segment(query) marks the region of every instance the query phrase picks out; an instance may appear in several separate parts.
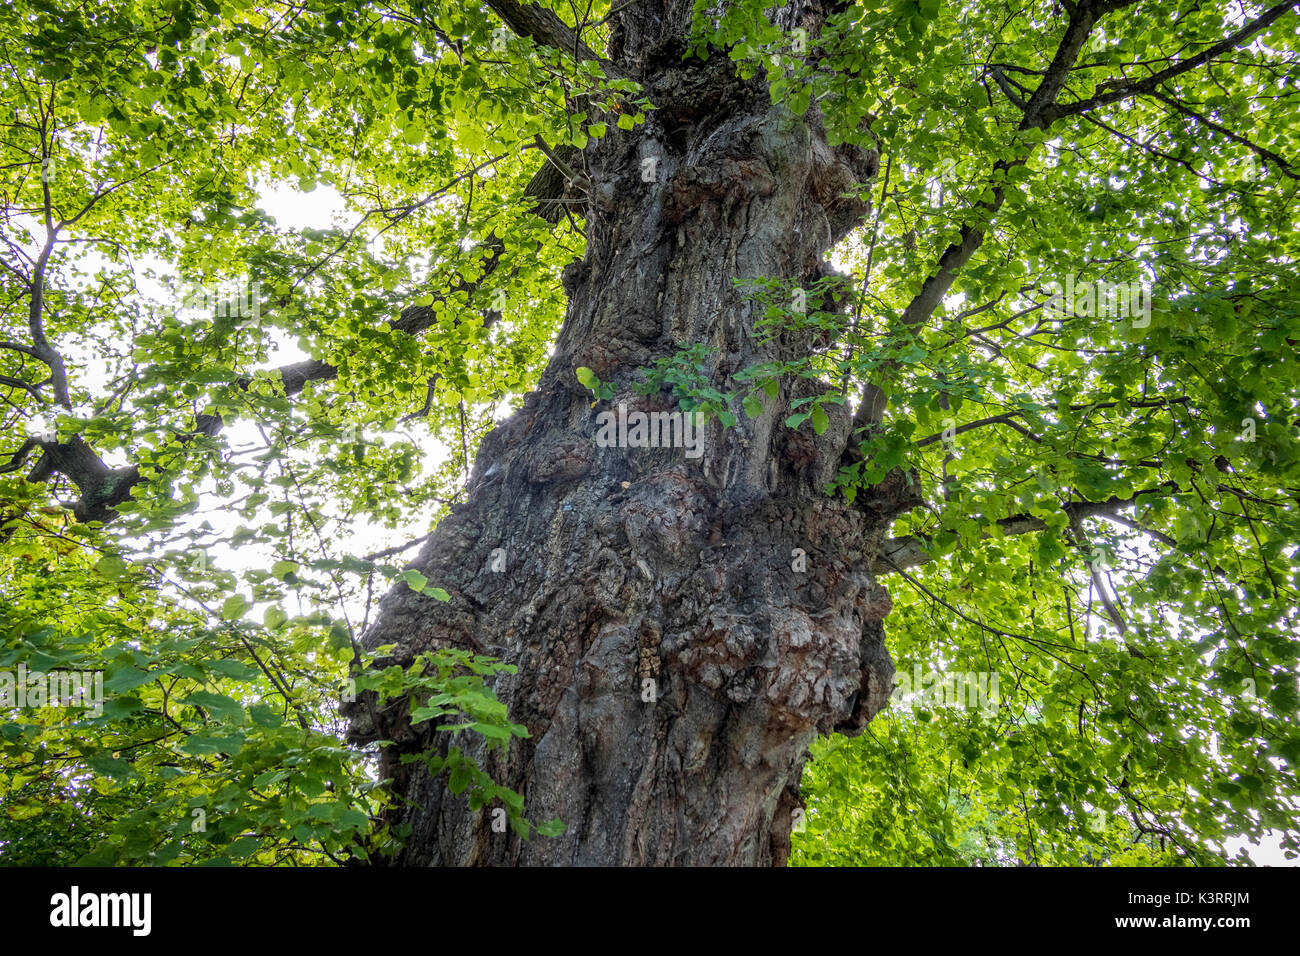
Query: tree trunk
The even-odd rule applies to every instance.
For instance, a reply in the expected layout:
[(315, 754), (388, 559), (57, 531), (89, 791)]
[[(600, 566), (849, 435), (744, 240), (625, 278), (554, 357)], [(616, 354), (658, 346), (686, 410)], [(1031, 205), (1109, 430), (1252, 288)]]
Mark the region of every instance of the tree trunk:
[[(702, 457), (689, 459), (683, 449), (598, 447), (596, 415), (625, 402), (629, 410), (673, 410), (668, 393), (646, 398), (632, 388), (654, 361), (700, 341), (711, 346), (713, 388), (735, 391), (731, 376), (755, 364), (807, 355), (807, 343), (791, 333), (766, 343), (754, 329), (762, 310), (735, 288), (736, 278), (783, 277), (803, 286), (828, 273), (823, 254), (866, 214), (856, 186), (875, 175), (876, 155), (855, 147), (828, 148), (815, 107), (802, 118), (771, 102), (762, 79), (739, 81), (726, 57), (682, 59), (691, 3), (645, 2), (618, 13), (612, 46), (658, 107), (641, 129), (592, 142), (584, 154), (589, 187), (586, 257), (565, 270), (569, 309), (550, 364), (520, 410), (482, 441), (466, 502), (441, 522), (414, 565), (452, 596), (447, 605), (396, 587), (364, 640), (368, 647), (397, 644), (394, 659), (405, 662), (422, 651), (451, 645), (497, 656), (519, 670), (496, 681), (496, 693), (532, 736), (490, 756), (465, 739), (457, 739), (499, 781), (523, 794), (529, 820), (563, 819), (563, 836), (528, 840), (492, 830), (491, 808), (477, 811), (399, 753), (435, 746), (391, 708), (378, 729), (354, 707), (352, 738), (401, 740), (383, 753), (381, 772), (407, 801), (392, 817), (413, 827), (401, 864), (782, 864), (786, 860), (806, 749), (817, 734), (859, 731), (887, 702), (894, 674), (881, 623), (892, 605), (869, 569), (889, 520), (913, 499), (901, 474), (849, 504), (824, 492), (850, 446), (854, 425), (846, 406), (834, 407), (824, 434), (784, 426), (793, 399), (811, 393), (807, 382), (785, 382), (760, 416), (729, 429), (708, 425)], [(614, 400), (596, 403), (574, 375), (584, 365), (616, 387)], [(783, 27), (819, 27), (817, 8), (799, 3)]]

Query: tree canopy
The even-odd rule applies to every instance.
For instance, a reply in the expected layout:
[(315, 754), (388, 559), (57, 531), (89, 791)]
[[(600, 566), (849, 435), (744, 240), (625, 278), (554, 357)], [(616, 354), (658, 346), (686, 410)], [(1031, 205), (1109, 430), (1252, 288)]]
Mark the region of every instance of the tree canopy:
[[(584, 252), (582, 149), (602, 137), (633, 136), (656, 103), (618, 68), (610, 3), (517, 3), (12, 0), (0, 14), (0, 417), (0, 673), (99, 672), (103, 707), (0, 706), (0, 863), (334, 863), (381, 856), (405, 836), (375, 825), (387, 795), (369, 753), (346, 745), (337, 703), (363, 689), (425, 695), (414, 718), (505, 745), (526, 731), (492, 696), (493, 660), (446, 652), (404, 667), (374, 667), (359, 643), (376, 598), (396, 580), (443, 600), (440, 584), (402, 566), (414, 543), (464, 495), (473, 448), (538, 379), (565, 312), (561, 269)], [(827, 385), (785, 424), (824, 431), (829, 403), (853, 407), (863, 452), (825, 490), (852, 499), (901, 466), (917, 485), (918, 506), (899, 519), (875, 569), (894, 599), (886, 633), (900, 675), (998, 675), (992, 706), (958, 708), (903, 694), (858, 737), (820, 740), (808, 766), (792, 862), (803, 864), (1247, 864), (1245, 849), (1274, 833), (1289, 859), (1297, 846), (1297, 589), (1300, 572), (1300, 279), (1297, 273), (1300, 18), (1293, 4), (904, 0), (833, 3), (820, 36), (780, 30), (765, 2), (697, 3), (685, 57), (727, 56), (742, 75), (766, 77), (772, 100), (825, 125), (828, 142), (877, 148), (879, 172), (855, 188), (872, 211), (837, 249), (821, 288), (793, 289), (775, 280), (749, 288), (771, 333), (817, 331), (802, 360), (747, 370), (742, 391), (711, 389), (692, 342), (651, 372), (692, 408), (727, 422), (762, 412), (766, 382), (804, 378)], [(455, 750), (433, 767), (474, 805), (503, 808), (517, 833), (543, 840), (565, 821), (525, 820), (520, 799)], [(342, 211), (328, 229), (282, 223), (260, 208), (274, 187), (336, 201)]]

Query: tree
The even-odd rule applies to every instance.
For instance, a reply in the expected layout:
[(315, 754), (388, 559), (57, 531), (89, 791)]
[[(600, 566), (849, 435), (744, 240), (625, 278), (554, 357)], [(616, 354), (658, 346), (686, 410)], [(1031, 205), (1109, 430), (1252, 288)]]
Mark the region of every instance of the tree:
[[(111, 693), (101, 715), (24, 714), (4, 731), (7, 814), (29, 821), (60, 791), (102, 806), (95, 860), (362, 859), (405, 863), (1220, 862), (1226, 840), (1277, 831), (1295, 852), (1297, 448), (1293, 6), (1159, 9), (1135, 2), (697, 4), (303, 4), (16, 4), (0, 20), (7, 103), (3, 375), (16, 436), (5, 468), (6, 666), (100, 670)], [(356, 219), (347, 228), (288, 230), (256, 208), (257, 182), (333, 187)], [(434, 530), (408, 545), (349, 555), (353, 529), (417, 518)], [(447, 450), (434, 474), (420, 478), (420, 434)], [(302, 360), (266, 368), (274, 337), (298, 342)], [(348, 749), (330, 687), (344, 680)], [(156, 288), (187, 308), (150, 308)]]

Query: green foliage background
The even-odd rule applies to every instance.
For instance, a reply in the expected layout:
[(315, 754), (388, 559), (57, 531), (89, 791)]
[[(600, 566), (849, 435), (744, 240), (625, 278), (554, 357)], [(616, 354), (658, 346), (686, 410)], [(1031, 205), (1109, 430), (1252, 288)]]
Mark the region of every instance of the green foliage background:
[[(476, 441), (536, 380), (565, 309), (558, 269), (583, 250), (580, 216), (552, 226), (526, 211), (538, 136), (555, 148), (633, 130), (652, 106), (633, 84), (504, 32), (488, 9), (461, 3), (14, 0), (0, 12), (1, 371), (4, 469), (0, 472), (0, 668), (102, 670), (105, 710), (7, 710), (0, 726), (0, 863), (330, 864), (383, 853), (403, 836), (374, 829), (385, 797), (366, 754), (345, 746), (336, 701), (347, 682), (419, 695), (450, 734), (483, 734), (503, 745), (524, 730), (491, 704), (488, 660), (436, 658), (406, 673), (368, 671), (356, 639), (410, 551), (354, 548), (363, 530), (396, 545), (427, 530), (460, 495)], [(656, 373), (724, 422), (756, 413), (776, 376), (836, 382), (845, 401), (879, 380), (891, 399), (884, 427), (862, 436), (867, 456), (826, 491), (852, 496), (898, 464), (918, 468), (926, 502), (893, 530), (922, 540), (929, 562), (890, 575), (889, 644), (900, 671), (998, 672), (1001, 698), (993, 713), (942, 708), (882, 713), (861, 738), (819, 741), (804, 778), (806, 812), (792, 861), (799, 864), (1200, 864), (1228, 862), (1224, 840), (1278, 834), (1288, 858), (1296, 855), (1298, 475), (1296, 174), (1297, 16), (1288, 13), (1243, 47), (1167, 84), (1170, 99), (1137, 96), (1041, 130), (1020, 131), (1011, 90), (1030, 91), (1058, 43), (1066, 12), (1060, 4), (852, 3), (833, 16), (809, 59), (748, 0), (699, 25), (695, 52), (723, 49), (797, 115), (820, 109), (831, 140), (880, 144), (873, 219), (838, 251), (850, 309), (813, 310), (823, 345), (789, 367), (747, 370), (747, 388), (730, 395), (688, 381), (697, 353)], [(1066, 88), (1073, 103), (1209, 47), (1260, 11), (1184, 3), (1139, 3), (1104, 17)], [(138, 466), (146, 479), (111, 524), (75, 520), (67, 477), (27, 481), (42, 420), (62, 443), (85, 442), (111, 467)], [(1083, 314), (1042, 321), (1047, 285), (1069, 275), (1152, 287), (1151, 323)], [(935, 320), (916, 330), (899, 319), (943, 249), (973, 222), (989, 232)], [(334, 229), (289, 228), (256, 208), (270, 184), (340, 193), (347, 213)], [(189, 290), (255, 280), (256, 316), (177, 309)], [(507, 807), (517, 831), (532, 833), (515, 796), (456, 761), (441, 769), (478, 804)], [(274, 368), (291, 348), (338, 371), (288, 397)], [(555, 5), (556, 13), (601, 50), (608, 7)], [(414, 304), (434, 309), (420, 335), (394, 331), (388, 323)], [(1072, 524), (1065, 505), (1115, 499), (1132, 505)], [(35, 355), (38, 331), (62, 356), (58, 370)], [(221, 415), (225, 430), (195, 434), (202, 415)], [(1102, 606), (1100, 589), (1113, 590), (1123, 630)], [(816, 401), (800, 412), (821, 432), (826, 416)], [(1033, 534), (1007, 534), (1015, 517), (1037, 520)], [(1006, 199), (990, 222), (982, 211), (997, 189)]]

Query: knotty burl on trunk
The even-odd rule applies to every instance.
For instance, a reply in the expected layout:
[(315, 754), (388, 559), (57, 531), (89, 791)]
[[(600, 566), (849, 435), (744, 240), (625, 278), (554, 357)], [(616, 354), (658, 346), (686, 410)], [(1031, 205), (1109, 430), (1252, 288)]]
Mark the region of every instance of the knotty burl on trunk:
[[(649, 364), (697, 341), (712, 346), (714, 386), (728, 392), (733, 375), (754, 364), (799, 356), (807, 345), (791, 335), (763, 344), (754, 327), (762, 309), (735, 288), (736, 278), (780, 277), (807, 284), (825, 273), (824, 256), (867, 212), (857, 187), (875, 174), (876, 154), (855, 147), (828, 148), (815, 109), (802, 118), (771, 102), (761, 79), (740, 82), (724, 57), (681, 59), (691, 5), (645, 2), (620, 12), (614, 40), (620, 64), (643, 82), (657, 108), (638, 132), (614, 135), (588, 146), (587, 253), (564, 273), (570, 305), (551, 363), (521, 409), (483, 440), (466, 502), (441, 522), (414, 565), (452, 597), (446, 605), (399, 586), (386, 596), (366, 646), (397, 645), (396, 660), (449, 644), (497, 656), (519, 670), (496, 681), (495, 692), (533, 736), (489, 757), (462, 740), (498, 781), (522, 793), (530, 820), (562, 819), (568, 828), (556, 839), (492, 832), (490, 809), (475, 811), (416, 765), (401, 765), (400, 752), (435, 746), (392, 708), (375, 729), (361, 707), (354, 708), (353, 738), (399, 740), (383, 752), (381, 771), (409, 803), (393, 813), (414, 828), (399, 862), (413, 864), (783, 864), (807, 748), (818, 733), (859, 731), (886, 703), (894, 676), (881, 625), (892, 604), (868, 569), (889, 519), (911, 502), (902, 476), (849, 505), (823, 490), (855, 443), (849, 411), (840, 406), (823, 435), (784, 426), (794, 394), (788, 381), (760, 417), (727, 430), (710, 424), (701, 459), (688, 459), (681, 449), (597, 448), (596, 415), (621, 401), (646, 411), (672, 408), (667, 393), (647, 399), (632, 388)], [(595, 405), (573, 372), (584, 365), (617, 387), (615, 399)], [(784, 26), (818, 27), (816, 11), (803, 4)], [(643, 701), (642, 681), (655, 680), (658, 699)], [(493, 570), (495, 549), (504, 551), (504, 571)]]

